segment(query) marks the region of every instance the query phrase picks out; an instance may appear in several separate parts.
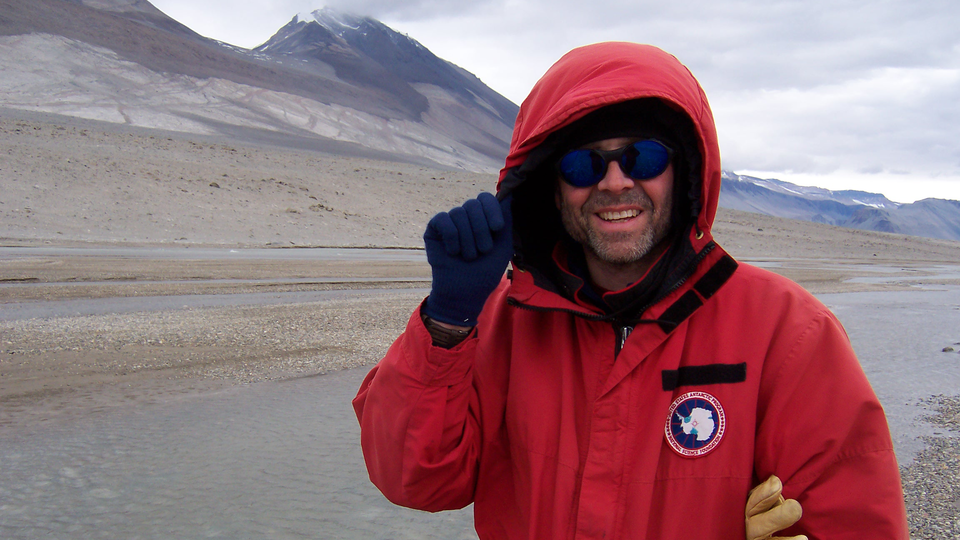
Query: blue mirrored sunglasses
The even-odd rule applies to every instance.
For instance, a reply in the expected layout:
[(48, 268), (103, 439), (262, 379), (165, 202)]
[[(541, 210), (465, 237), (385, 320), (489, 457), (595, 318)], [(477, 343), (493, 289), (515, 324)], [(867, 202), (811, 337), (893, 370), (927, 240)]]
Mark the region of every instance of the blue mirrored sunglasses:
[(651, 139), (636, 142), (621, 148), (607, 151), (592, 149), (578, 149), (567, 152), (558, 163), (558, 168), (561, 178), (569, 184), (578, 187), (588, 187), (598, 184), (605, 176), (608, 165), (611, 161), (616, 161), (624, 174), (635, 180), (644, 180), (654, 178), (662, 174), (670, 163), (673, 151), (658, 141)]

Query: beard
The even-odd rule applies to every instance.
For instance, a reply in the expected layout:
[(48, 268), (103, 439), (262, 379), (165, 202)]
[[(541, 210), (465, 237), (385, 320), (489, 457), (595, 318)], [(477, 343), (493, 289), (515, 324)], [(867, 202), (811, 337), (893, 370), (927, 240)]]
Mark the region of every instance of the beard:
[[(606, 192), (597, 192), (580, 208), (573, 207), (565, 201), (561, 201), (560, 208), (562, 222), (568, 234), (576, 241), (582, 245), (583, 249), (605, 263), (620, 266), (639, 262), (649, 255), (661, 242), (669, 236), (671, 229), (671, 208), (669, 204), (659, 206), (655, 208), (651, 200), (642, 189), (634, 189), (619, 196), (615, 196)], [(590, 218), (598, 209), (617, 205), (634, 205), (642, 208), (642, 214), (650, 215), (650, 223), (641, 230), (615, 233), (604, 233), (596, 229), (592, 224)]]

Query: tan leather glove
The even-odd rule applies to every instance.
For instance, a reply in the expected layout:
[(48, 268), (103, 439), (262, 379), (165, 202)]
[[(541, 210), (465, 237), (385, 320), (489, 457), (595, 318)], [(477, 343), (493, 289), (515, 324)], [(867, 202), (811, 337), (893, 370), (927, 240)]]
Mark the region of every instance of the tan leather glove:
[(750, 491), (745, 510), (746, 528), (746, 540), (807, 540), (807, 536), (782, 537), (772, 535), (788, 527), (798, 522), (802, 514), (802, 507), (795, 499), (785, 500), (781, 494), (782, 484), (778, 477), (772, 476)]

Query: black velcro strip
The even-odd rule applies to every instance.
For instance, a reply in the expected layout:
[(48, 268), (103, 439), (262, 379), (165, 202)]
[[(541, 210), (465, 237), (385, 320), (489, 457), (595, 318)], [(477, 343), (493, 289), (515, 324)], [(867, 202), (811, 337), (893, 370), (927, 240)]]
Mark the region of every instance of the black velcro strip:
[(698, 296), (708, 299), (731, 277), (738, 267), (738, 263), (729, 256), (724, 256), (708, 270), (706, 274), (694, 284), (693, 290), (687, 292), (665, 311), (657, 320), (658, 324), (665, 333), (669, 333), (704, 304)]
[(694, 291), (690, 290), (683, 295), (673, 304), (657, 319), (657, 323), (665, 333), (669, 333), (701, 306), (702, 302)]
[(738, 267), (738, 263), (730, 256), (724, 256), (699, 280), (695, 283), (694, 287), (700, 294), (703, 298), (708, 299), (731, 277)]
[(671, 391), (683, 386), (700, 386), (714, 384), (737, 383), (746, 381), (746, 363), (738, 364), (714, 364), (699, 366), (690, 366), (682, 367), (677, 370), (662, 370), (662, 376), (663, 391)]

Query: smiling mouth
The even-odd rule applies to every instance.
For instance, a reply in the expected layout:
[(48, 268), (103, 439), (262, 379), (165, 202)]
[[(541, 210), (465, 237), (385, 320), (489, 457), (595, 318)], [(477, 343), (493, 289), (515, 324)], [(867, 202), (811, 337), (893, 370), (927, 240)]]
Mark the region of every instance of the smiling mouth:
[(616, 212), (601, 212), (597, 214), (601, 220), (610, 222), (624, 220), (636, 217), (640, 215), (640, 210), (635, 209)]

